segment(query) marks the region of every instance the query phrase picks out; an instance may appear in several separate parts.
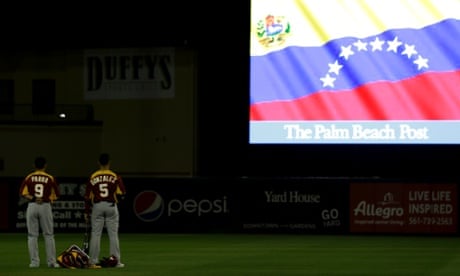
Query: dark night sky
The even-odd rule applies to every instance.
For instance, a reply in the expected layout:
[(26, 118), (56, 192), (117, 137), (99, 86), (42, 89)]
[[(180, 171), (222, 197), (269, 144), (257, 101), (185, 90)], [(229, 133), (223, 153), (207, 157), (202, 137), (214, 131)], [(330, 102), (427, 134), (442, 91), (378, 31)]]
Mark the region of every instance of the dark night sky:
[(227, 35), (233, 35), (247, 29), (249, 10), (244, 2), (234, 3), (216, 10), (211, 7), (191, 1), (165, 1), (161, 2), (140, 2), (141, 4), (125, 3), (117, 5), (112, 2), (108, 4), (86, 4), (82, 1), (80, 5), (63, 3), (59, 6), (55, 4), (42, 4), (27, 8), (17, 7), (4, 8), (0, 16), (1, 31), (3, 36), (1, 47), (18, 47), (35, 48), (40, 47), (63, 48), (111, 46), (116, 44), (122, 46), (180, 46), (186, 40), (193, 45), (203, 45), (214, 39), (223, 39)]

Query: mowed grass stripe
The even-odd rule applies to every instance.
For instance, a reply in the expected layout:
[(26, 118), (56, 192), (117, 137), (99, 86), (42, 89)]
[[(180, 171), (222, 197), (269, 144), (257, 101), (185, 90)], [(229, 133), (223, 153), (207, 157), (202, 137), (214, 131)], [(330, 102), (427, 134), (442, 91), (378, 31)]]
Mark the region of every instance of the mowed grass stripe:
[[(33, 270), (28, 268), (27, 237), (26, 233), (0, 233), (1, 241), (0, 252), (3, 260), (0, 264), (0, 275), (138, 275), (457, 275), (460, 271), (460, 241), (459, 237), (409, 236), (310, 235), (256, 234), (145, 234), (120, 233), (120, 240), (122, 255), (122, 260), (127, 266), (122, 269), (84, 270), (53, 269), (41, 268)], [(74, 233), (70, 234), (56, 233), (56, 244), (58, 254), (72, 244), (82, 245), (83, 234)], [(102, 240), (101, 257), (108, 256), (108, 239), (105, 233)], [(41, 259), (45, 260), (44, 242), (41, 237), (40, 241)]]

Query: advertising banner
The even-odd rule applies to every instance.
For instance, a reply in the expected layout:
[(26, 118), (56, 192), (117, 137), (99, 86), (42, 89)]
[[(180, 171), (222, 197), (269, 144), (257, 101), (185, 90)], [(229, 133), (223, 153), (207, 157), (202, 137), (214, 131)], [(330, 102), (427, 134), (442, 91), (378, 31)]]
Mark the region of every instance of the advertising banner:
[(125, 200), (119, 204), (120, 216), (120, 231), (131, 232), (195, 232), (218, 231), (232, 231), (237, 220), (239, 211), (232, 184), (237, 185), (224, 179), (178, 178), (154, 178), (150, 179), (125, 179), (125, 186), (129, 189)]
[(355, 233), (406, 233), (445, 234), (457, 232), (457, 186), (453, 183), (351, 183), (350, 190), (350, 232)]
[(241, 186), (240, 192), (244, 195), (241, 199), (241, 217), (242, 229), (247, 232), (279, 232), (310, 233), (343, 233), (348, 231), (348, 200), (347, 196), (348, 190), (348, 180), (344, 179), (298, 178), (281, 178), (279, 179), (246, 179)]

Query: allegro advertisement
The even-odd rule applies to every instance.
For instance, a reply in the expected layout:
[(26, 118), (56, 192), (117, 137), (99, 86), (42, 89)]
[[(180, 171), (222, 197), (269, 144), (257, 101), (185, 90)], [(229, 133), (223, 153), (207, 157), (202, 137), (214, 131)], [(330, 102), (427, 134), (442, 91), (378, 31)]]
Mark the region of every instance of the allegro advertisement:
[(350, 233), (420, 233), (447, 234), (457, 232), (457, 189), (455, 184), (445, 183), (351, 183), (350, 188)]

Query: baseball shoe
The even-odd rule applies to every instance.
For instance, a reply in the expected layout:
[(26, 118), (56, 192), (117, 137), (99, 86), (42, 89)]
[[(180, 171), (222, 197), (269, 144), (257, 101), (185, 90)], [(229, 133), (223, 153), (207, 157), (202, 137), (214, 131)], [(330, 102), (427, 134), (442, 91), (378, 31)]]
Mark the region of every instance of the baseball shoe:
[(91, 264), (87, 267), (90, 269), (99, 269), (102, 267), (100, 265), (92, 264)]
[(122, 263), (116, 263), (118, 264), (114, 267), (118, 268), (122, 268), (126, 266)]
[(30, 266), (28, 267), (33, 268), (39, 268), (39, 264), (36, 264), (32, 263), (28, 265)]
[(49, 264), (48, 267), (53, 268), (60, 268), (60, 265), (57, 263), (51, 263), (53, 264)]

